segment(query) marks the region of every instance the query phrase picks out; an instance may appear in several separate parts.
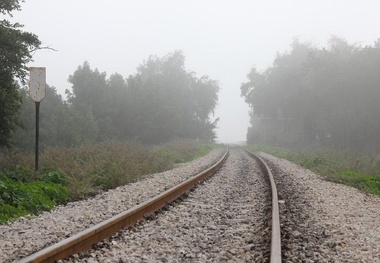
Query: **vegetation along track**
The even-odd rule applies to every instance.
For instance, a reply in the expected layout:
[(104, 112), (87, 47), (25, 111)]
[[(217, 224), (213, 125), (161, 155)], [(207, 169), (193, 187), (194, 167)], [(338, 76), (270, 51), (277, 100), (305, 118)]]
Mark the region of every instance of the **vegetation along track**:
[[(183, 183), (176, 187), (188, 192), (187, 197), (166, 207), (146, 220), (134, 225), (137, 220), (147, 214), (152, 214), (151, 209), (139, 213), (138, 218), (126, 219), (128, 214), (148, 206), (149, 200), (113, 218), (95, 226), (38, 253), (25, 258), (20, 262), (37, 262), (41, 260), (45, 261), (50, 257), (58, 250), (67, 250), (70, 255), (89, 246), (88, 241), (94, 244), (94, 237), (87, 238), (94, 235), (97, 241), (106, 238), (118, 228), (132, 226), (93, 246), (88, 252), (76, 254), (67, 260), (72, 261), (95, 262), (99, 260), (107, 262), (162, 261), (179, 261), (183, 260), (200, 261), (227, 261), (231, 260), (242, 261), (268, 262), (270, 253), (269, 245), (271, 228), (269, 224), (271, 220), (270, 205), (271, 200), (269, 186), (266, 177), (255, 161), (242, 151), (234, 150), (225, 164), (220, 170), (217, 175), (206, 181), (202, 187), (197, 188), (189, 193)], [(151, 205), (153, 210), (157, 210), (176, 197), (171, 188), (154, 199), (163, 201), (163, 196), (171, 196), (159, 205)], [(281, 256), (273, 257), (273, 243), (271, 262), (280, 262)], [(190, 179), (186, 181), (202, 180), (203, 175), (197, 175), (198, 179)], [(111, 230), (104, 231), (108, 234), (102, 233), (105, 226), (111, 226)], [(208, 172), (212, 173), (217, 168), (215, 164)], [(120, 224), (111, 221), (127, 221)], [(83, 244), (72, 245), (78, 241)], [(226, 159), (227, 153), (221, 159)]]

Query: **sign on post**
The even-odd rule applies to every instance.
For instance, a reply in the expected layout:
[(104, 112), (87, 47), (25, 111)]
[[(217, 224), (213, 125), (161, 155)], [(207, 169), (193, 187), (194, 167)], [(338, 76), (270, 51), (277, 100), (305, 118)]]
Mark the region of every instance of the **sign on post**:
[(31, 67), (29, 68), (30, 74), (29, 84), (30, 94), (31, 98), (36, 102), (39, 102), (45, 97), (46, 93), (46, 68), (44, 67)]
[(36, 111), (36, 127), (35, 148), (35, 171), (38, 171), (38, 156), (39, 134), (39, 109), (40, 103), (46, 95), (46, 68), (42, 67), (30, 67), (29, 70), (30, 74), (29, 83), (29, 90), (31, 98), (35, 101)]

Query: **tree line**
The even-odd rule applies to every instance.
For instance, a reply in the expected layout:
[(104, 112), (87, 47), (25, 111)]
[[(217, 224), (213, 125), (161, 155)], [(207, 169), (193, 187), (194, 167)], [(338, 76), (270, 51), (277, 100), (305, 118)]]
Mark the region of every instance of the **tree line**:
[(335, 36), (330, 38), (327, 47), (316, 47), (309, 43), (302, 43), (296, 39), (291, 45), (290, 51), (277, 55), (272, 66), (262, 71), (252, 68), (247, 76), (249, 80), (241, 85), (241, 94), (252, 109), (251, 116), (252, 126), (248, 129), (247, 138), (249, 143), (257, 142), (258, 132), (257, 118), (270, 118), (274, 119), (285, 118), (292, 119), (294, 124), (292, 129), (302, 131), (303, 137), (298, 139), (297, 145), (307, 145), (311, 144), (353, 149), (358, 151), (379, 152), (380, 148), (380, 102), (380, 39), (372, 45), (364, 46), (349, 43), (341, 38)]
[[(218, 82), (206, 76), (197, 79), (194, 73), (186, 71), (184, 67), (185, 56), (179, 50), (160, 58), (152, 56), (137, 68), (137, 73), (126, 78), (116, 72), (107, 78), (106, 73), (92, 68), (88, 62), (84, 62), (68, 79), (72, 86), (72, 91), (66, 90), (67, 101), (53, 87), (47, 86), (47, 94), (40, 107), (40, 142), (42, 147), (49, 146), (74, 146), (83, 143), (93, 143), (111, 139), (135, 139), (146, 144), (160, 144), (176, 138), (189, 138), (207, 141), (212, 141), (216, 138), (215, 130), (218, 119), (212, 121), (211, 117), (217, 104), (219, 87)], [(32, 150), (34, 146), (34, 138), (35, 116), (34, 103), (29, 97), (28, 88), (20, 88), (20, 93), (23, 102), (21, 106), (21, 120), (22, 126), (18, 127), (12, 137), (14, 144), (17, 148)]]
[[(219, 83), (207, 76), (197, 77), (195, 73), (185, 69), (185, 57), (181, 51), (175, 51), (162, 57), (151, 56), (138, 67), (136, 73), (126, 78), (116, 72), (108, 77), (106, 73), (92, 68), (88, 62), (84, 62), (68, 79), (72, 86), (72, 90), (66, 90), (67, 100), (58, 94), (56, 88), (47, 86), (46, 97), (41, 103), (40, 114), (40, 144), (42, 148), (46, 146), (72, 146), (84, 143), (93, 143), (111, 139), (135, 139), (148, 144), (158, 144), (177, 138), (189, 138), (209, 141), (213, 141), (216, 137), (215, 131), (218, 120), (213, 118), (214, 111), (218, 101)], [(41, 48), (41, 43), (36, 35), (22, 31), (21, 25), (2, 20), (0, 26), (0, 148), (15, 147), (30, 151), (34, 146), (35, 115), (34, 104), (25, 85), (28, 71), (26, 64), (32, 60), (32, 52)], [(11, 11), (20, 9), (19, 0), (7, 0), (0, 3), (0, 13), (11, 15)]]

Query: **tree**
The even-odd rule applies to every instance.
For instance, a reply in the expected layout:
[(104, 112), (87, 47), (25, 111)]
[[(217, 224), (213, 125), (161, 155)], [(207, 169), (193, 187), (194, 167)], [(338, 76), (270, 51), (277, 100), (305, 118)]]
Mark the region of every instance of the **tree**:
[(194, 73), (186, 71), (185, 66), (185, 58), (181, 51), (176, 51), (161, 58), (152, 56), (138, 68), (138, 73), (128, 78), (128, 103), (131, 107), (130, 117), (131, 136), (139, 137), (142, 141), (150, 143), (161, 143), (177, 137), (210, 140), (215, 139), (215, 131), (217, 120), (211, 123), (210, 116), (214, 112), (218, 99), (219, 85), (217, 81), (213, 80), (206, 76), (200, 78), (196, 78)]
[[(177, 51), (160, 58), (152, 55), (137, 68), (137, 73), (126, 80), (119, 74), (113, 74), (107, 79), (105, 72), (101, 72), (97, 69), (93, 70), (87, 61), (69, 76), (69, 81), (72, 85), (72, 92), (68, 92), (68, 103), (75, 112), (91, 115), (97, 127), (97, 142), (110, 138), (125, 139), (135, 138), (144, 143), (162, 143), (177, 138), (191, 138), (211, 141), (216, 138), (215, 131), (218, 119), (212, 121), (211, 117), (217, 104), (219, 88), (218, 82), (206, 76), (199, 78), (195, 77), (195, 73), (186, 71), (185, 66), (185, 58), (181, 51)], [(92, 125), (87, 126), (92, 129)]]
[(107, 80), (105, 72), (101, 72), (97, 69), (91, 69), (90, 64), (86, 61), (83, 66), (79, 66), (72, 76), (71, 74), (68, 80), (72, 85), (72, 93), (68, 91), (68, 101), (76, 111), (88, 114), (92, 114), (98, 128), (97, 140), (100, 141), (113, 138), (124, 138), (128, 136), (125, 131), (126, 113), (126, 95), (127, 89), (125, 81), (121, 75), (116, 73), (112, 75)]
[(83, 66), (79, 66), (72, 76), (71, 74), (68, 80), (72, 85), (72, 93), (69, 93), (68, 100), (76, 111), (83, 114), (92, 114), (97, 124), (98, 132), (97, 140), (100, 141), (112, 137), (113, 129), (110, 117), (107, 113), (109, 112), (108, 108), (116, 106), (108, 103), (108, 98), (110, 94), (110, 91), (108, 87), (105, 72), (100, 73), (98, 69), (92, 70), (89, 63), (85, 60)]
[[(42, 150), (47, 147), (53, 147), (62, 146), (66, 147), (78, 145), (82, 143), (95, 141), (98, 132), (95, 120), (91, 112), (87, 112), (79, 111), (63, 100), (62, 96), (58, 94), (55, 88), (48, 85), (46, 87), (46, 95), (43, 106), (40, 110), (40, 147)], [(22, 100), (20, 120), (22, 127), (18, 127), (12, 137), (14, 142), (14, 146), (25, 151), (32, 151), (34, 148), (34, 139), (35, 121), (34, 104), (26, 88), (21, 88), (20, 93)]]
[[(306, 43), (293, 42), (291, 52), (283, 54), (278, 54), (272, 66), (260, 73), (253, 69), (248, 75), (249, 81), (241, 85), (241, 93), (256, 115), (267, 118), (275, 122), (277, 118), (287, 118), (292, 120), (292, 124), (304, 136), (299, 136), (296, 143), (303, 145), (312, 143), (369, 152), (375, 152), (380, 150), (380, 141), (378, 137), (380, 130), (380, 118), (378, 114), (380, 107), (378, 100), (380, 93), (380, 76), (379, 72), (380, 64), (380, 46), (378, 41), (372, 46), (361, 47), (334, 36), (330, 39), (328, 47), (322, 48), (314, 48)], [(256, 127), (249, 129), (250, 143), (258, 133)], [(251, 115), (251, 125), (257, 125), (253, 119), (255, 115)]]
[[(21, 104), (21, 100), (18, 89), (17, 79), (24, 83), (27, 75), (27, 70), (26, 65), (32, 58), (32, 52), (38, 49), (41, 44), (37, 36), (31, 33), (21, 31), (22, 25), (17, 23), (13, 24), (4, 19), (0, 21), (0, 108), (0, 147), (11, 147), (11, 137), (19, 122), (19, 112)], [(11, 16), (11, 12), (15, 10), (20, 10), (20, 5), (18, 0), (5, 0), (0, 3), (0, 13)]]
[[(216, 130), (219, 119), (218, 117), (212, 122), (209, 115), (214, 115), (214, 111), (217, 105), (218, 99), (218, 93), (220, 89), (219, 84), (217, 81), (211, 79), (207, 76), (203, 76), (200, 78), (193, 78), (191, 88), (192, 86), (193, 97), (194, 101), (192, 102), (194, 106), (193, 122), (196, 124), (197, 130), (193, 132), (193, 137), (209, 141), (213, 141), (216, 139), (215, 128)], [(187, 128), (190, 129), (194, 124), (190, 124), (191, 126)]]

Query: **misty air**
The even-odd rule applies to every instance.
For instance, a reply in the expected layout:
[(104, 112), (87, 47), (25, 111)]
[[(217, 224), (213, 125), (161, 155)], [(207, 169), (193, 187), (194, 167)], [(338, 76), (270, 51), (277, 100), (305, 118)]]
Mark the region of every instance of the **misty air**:
[(380, 102), (380, 2), (373, 0), (272, 1), (184, 0), (102, 1), (0, 0), (0, 235), (0, 262), (305, 262), (380, 262), (380, 220), (373, 220), (380, 217)]

